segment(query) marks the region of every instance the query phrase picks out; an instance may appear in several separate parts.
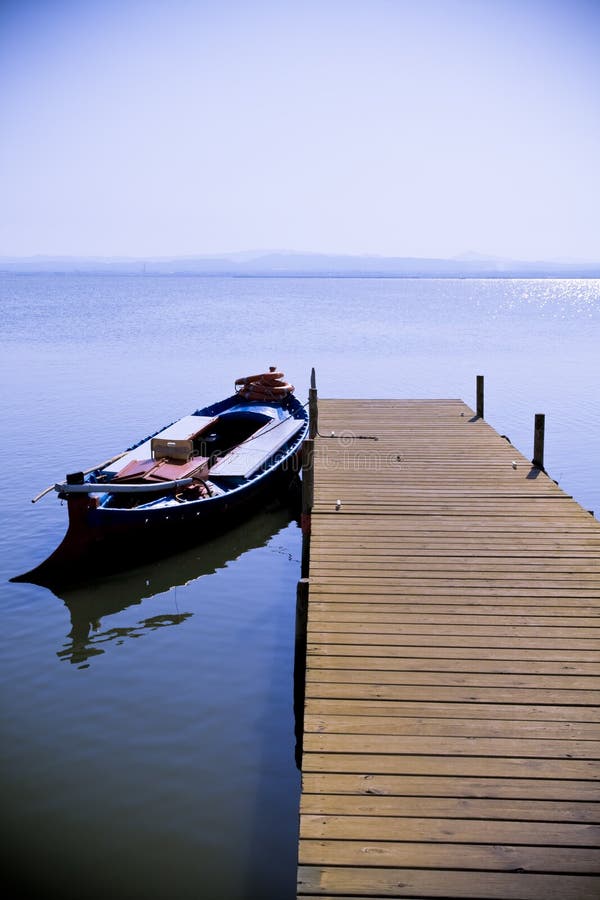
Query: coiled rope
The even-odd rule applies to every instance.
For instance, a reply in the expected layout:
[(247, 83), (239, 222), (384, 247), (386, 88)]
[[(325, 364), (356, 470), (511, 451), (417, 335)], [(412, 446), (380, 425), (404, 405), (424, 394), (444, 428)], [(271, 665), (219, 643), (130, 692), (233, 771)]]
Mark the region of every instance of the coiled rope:
[(280, 401), (294, 392), (294, 386), (286, 381), (283, 373), (277, 371), (275, 366), (271, 366), (267, 372), (239, 378), (235, 382), (235, 391), (245, 400), (259, 400), (271, 402)]

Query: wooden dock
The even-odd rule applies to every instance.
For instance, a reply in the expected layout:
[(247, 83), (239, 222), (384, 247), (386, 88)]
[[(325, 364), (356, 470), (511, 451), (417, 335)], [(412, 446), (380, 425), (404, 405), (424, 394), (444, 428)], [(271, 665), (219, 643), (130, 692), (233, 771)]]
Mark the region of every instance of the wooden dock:
[(319, 433), (314, 442), (314, 497), (311, 520), (305, 701), (298, 880), (298, 898), (511, 898), (521, 900), (597, 900), (600, 896), (600, 714), (598, 706), (600, 679), (600, 523), (460, 400), (416, 401), (318, 400)]

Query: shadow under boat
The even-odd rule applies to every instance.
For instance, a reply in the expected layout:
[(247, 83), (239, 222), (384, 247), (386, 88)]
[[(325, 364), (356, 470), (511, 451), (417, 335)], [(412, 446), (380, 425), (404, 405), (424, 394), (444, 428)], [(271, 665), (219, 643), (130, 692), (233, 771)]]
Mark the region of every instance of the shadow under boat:
[(102, 645), (112, 641), (121, 643), (127, 639), (139, 637), (143, 632), (180, 624), (192, 616), (191, 612), (169, 612), (142, 619), (134, 626), (102, 628), (102, 619), (116, 614), (158, 594), (165, 593), (175, 587), (186, 585), (205, 575), (213, 574), (249, 551), (263, 547), (280, 531), (294, 520), (288, 508), (279, 506), (254, 516), (217, 537), (188, 549), (122, 572), (99, 576), (82, 584), (49, 588), (55, 596), (63, 601), (70, 613), (71, 629), (67, 636), (68, 641), (57, 656), (79, 666), (87, 664), (90, 658), (106, 651)]

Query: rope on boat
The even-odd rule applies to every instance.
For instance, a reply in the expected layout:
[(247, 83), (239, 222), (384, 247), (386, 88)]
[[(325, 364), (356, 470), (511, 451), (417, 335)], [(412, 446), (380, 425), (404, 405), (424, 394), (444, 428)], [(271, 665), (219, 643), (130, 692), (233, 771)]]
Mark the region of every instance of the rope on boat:
[(293, 385), (285, 381), (283, 373), (277, 371), (275, 366), (270, 366), (269, 371), (264, 373), (238, 378), (235, 382), (235, 392), (247, 400), (260, 400), (270, 402), (279, 401), (292, 394), (295, 389)]
[[(249, 400), (262, 400), (268, 402), (278, 401), (291, 394), (295, 390), (294, 386), (284, 381), (284, 373), (277, 371), (276, 366), (270, 366), (268, 372), (239, 378), (235, 380), (235, 390), (242, 398)], [(372, 435), (352, 434), (352, 438), (360, 440), (380, 440), (377, 436)], [(333, 432), (329, 435), (325, 435), (317, 431), (317, 435), (322, 438), (335, 439), (337, 435)], [(273, 428), (282, 423), (286, 419), (279, 421)]]

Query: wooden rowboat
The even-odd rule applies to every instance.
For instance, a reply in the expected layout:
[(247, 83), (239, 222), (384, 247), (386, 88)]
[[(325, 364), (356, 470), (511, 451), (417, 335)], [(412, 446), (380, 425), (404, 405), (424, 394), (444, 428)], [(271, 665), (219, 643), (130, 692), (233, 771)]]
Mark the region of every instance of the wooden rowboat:
[(297, 479), (301, 446), (308, 430), (308, 413), (291, 391), (284, 394), (269, 392), (270, 399), (245, 399), (248, 392), (244, 379), (244, 390), (177, 420), (95, 469), (69, 474), (66, 479), (41, 493), (34, 501), (52, 489), (67, 503), (69, 522), (67, 533), (58, 548), (39, 567), (15, 579), (49, 585), (67, 582), (84, 574), (133, 565), (143, 558), (186, 546), (222, 531), (261, 508)]

